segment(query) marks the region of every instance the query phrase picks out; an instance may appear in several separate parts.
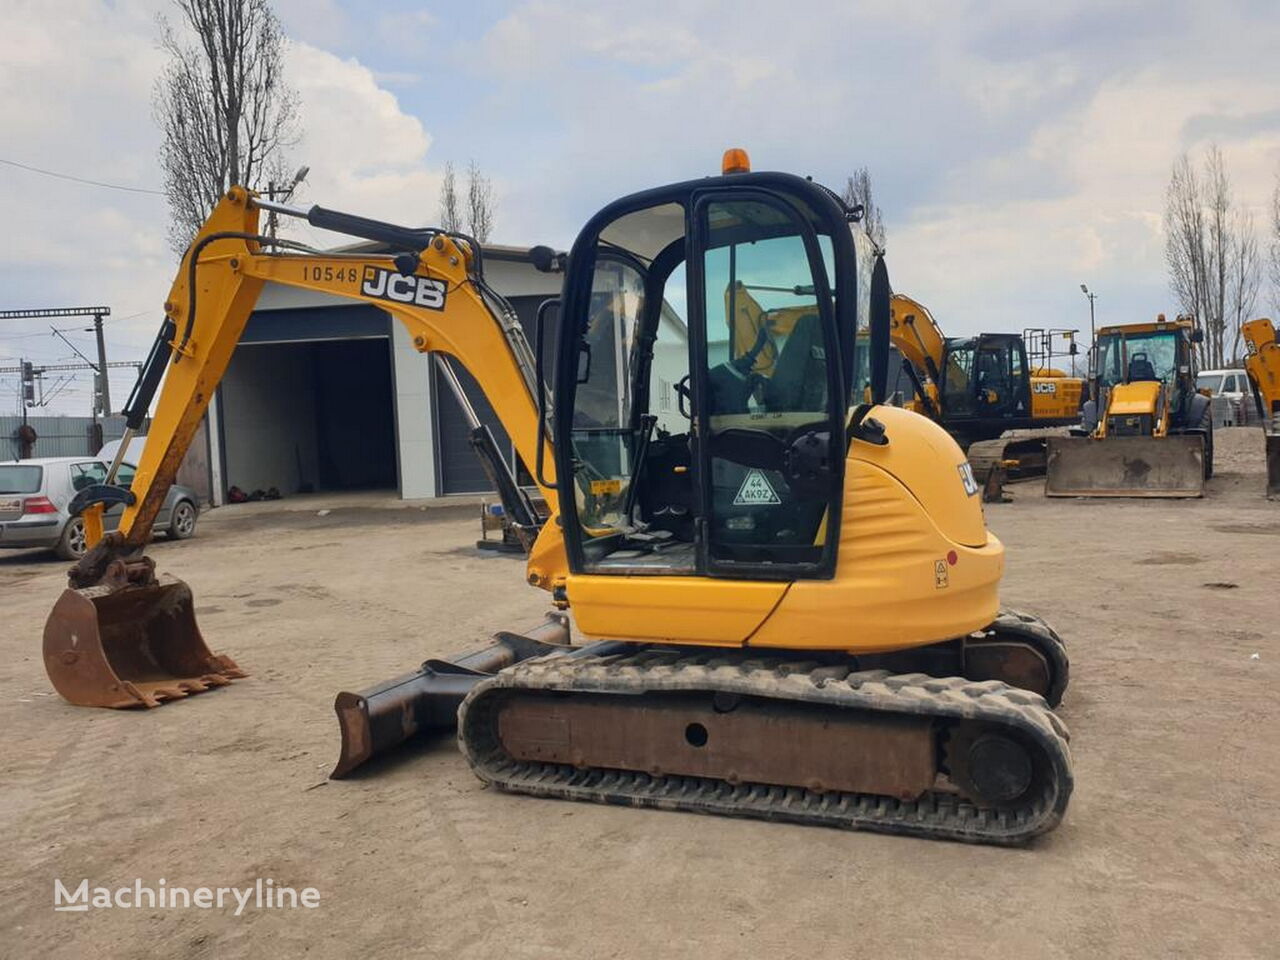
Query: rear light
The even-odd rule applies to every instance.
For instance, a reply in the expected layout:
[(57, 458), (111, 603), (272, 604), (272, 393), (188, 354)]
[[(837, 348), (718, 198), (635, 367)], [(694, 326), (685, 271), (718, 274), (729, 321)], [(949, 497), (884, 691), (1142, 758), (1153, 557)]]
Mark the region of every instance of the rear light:
[(46, 497), (33, 497), (24, 499), (23, 510), (24, 514), (45, 514), (56, 513), (59, 509)]

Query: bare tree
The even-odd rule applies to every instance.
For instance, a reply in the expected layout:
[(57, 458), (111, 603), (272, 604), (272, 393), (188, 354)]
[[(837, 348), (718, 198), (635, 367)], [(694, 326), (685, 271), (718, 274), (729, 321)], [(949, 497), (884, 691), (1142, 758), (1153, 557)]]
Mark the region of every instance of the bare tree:
[(160, 156), (171, 215), (169, 238), (174, 250), (182, 253), (219, 198), (234, 184), (257, 189), (270, 177), (284, 180), (285, 152), (298, 138), (298, 98), (282, 79), (282, 61), (286, 39), (268, 0), (174, 0), (181, 14), (180, 29), (175, 29), (163, 16), (159, 18), (161, 48), (169, 54), (169, 61), (156, 84), (152, 105), (163, 135)]
[(1252, 212), (1241, 209), (1234, 214), (1227, 272), (1227, 304), (1230, 312), (1226, 317), (1226, 325), (1230, 333), (1230, 352), (1224, 359), (1234, 362), (1243, 361), (1242, 340), (1242, 325), (1253, 318), (1262, 285), (1262, 263)]
[(1198, 174), (1186, 153), (1175, 162), (1167, 190), (1164, 224), (1170, 287), (1178, 301), (1180, 311), (1196, 317), (1206, 336), (1198, 348), (1201, 364), (1216, 368), (1238, 350), (1240, 325), (1254, 309), (1261, 281), (1261, 263), (1251, 214), (1234, 206), (1229, 181), (1220, 149), (1212, 144), (1206, 156), (1203, 174)]
[(445, 164), (443, 180), (441, 185), (439, 219), (441, 227), (447, 232), (460, 232), (463, 227), (459, 196), (457, 190), (455, 170), (451, 161)]
[(1271, 197), (1269, 258), (1271, 286), (1271, 294), (1272, 306), (1276, 313), (1280, 314), (1280, 170), (1278, 170), (1276, 183)]
[(842, 193), (842, 198), (847, 206), (853, 207), (861, 205), (863, 209), (862, 222), (863, 230), (872, 243), (877, 253), (883, 253), (885, 249), (886, 232), (881, 210), (874, 200), (869, 169), (865, 166), (858, 169), (852, 176), (848, 177)]
[(467, 172), (467, 221), (468, 231), (477, 241), (482, 243), (488, 240), (493, 231), (496, 206), (491, 181), (482, 174), (476, 160), (470, 160)]

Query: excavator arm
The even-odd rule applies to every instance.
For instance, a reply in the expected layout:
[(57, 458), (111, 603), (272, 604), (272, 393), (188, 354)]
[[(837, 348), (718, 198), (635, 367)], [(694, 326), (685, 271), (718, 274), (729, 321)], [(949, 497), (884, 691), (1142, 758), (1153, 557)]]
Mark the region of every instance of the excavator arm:
[(919, 393), (929, 415), (936, 419), (940, 415), (933, 412), (941, 410), (939, 387), (942, 381), (942, 368), (946, 341), (941, 329), (927, 308), (913, 299), (902, 294), (893, 294), (891, 301), (890, 338), (913, 371), (913, 384), (918, 381), (920, 385)]
[[(165, 304), (165, 320), (125, 412), (130, 433), (140, 427), (158, 388), (159, 395), (144, 451), (128, 491), (109, 484), (128, 444), (123, 444), (105, 484), (79, 492), (72, 510), (84, 510), (91, 548), (69, 574), (70, 587), (55, 606), (45, 630), (45, 664), (55, 687), (71, 702), (102, 706), (155, 705), (244, 675), (231, 659), (210, 654), (195, 625), (189, 589), (180, 580), (156, 578), (153, 561), (141, 554), (156, 517), (267, 281), (374, 304), (404, 324), (417, 351), (436, 355), (450, 385), (457, 383), (447, 358), (459, 360), (478, 381), (525, 463), (547, 463), (537, 482), (553, 517), (557, 503), (554, 476), (546, 476), (554, 462), (537, 397), (533, 353), (511, 308), (484, 284), (480, 247), (467, 238), (439, 231), (410, 229), (314, 207), (305, 211), (269, 202), (237, 186), (220, 201), (190, 247)], [(258, 223), (262, 208), (304, 218), (316, 226), (388, 244), (395, 254), (317, 253), (261, 235)], [(556, 525), (548, 523), (530, 558), (530, 582), (550, 590), (564, 582), (563, 553)], [(102, 537), (98, 516), (112, 502), (126, 505), (117, 530)], [(499, 485), (507, 496), (519, 490), (513, 482)]]

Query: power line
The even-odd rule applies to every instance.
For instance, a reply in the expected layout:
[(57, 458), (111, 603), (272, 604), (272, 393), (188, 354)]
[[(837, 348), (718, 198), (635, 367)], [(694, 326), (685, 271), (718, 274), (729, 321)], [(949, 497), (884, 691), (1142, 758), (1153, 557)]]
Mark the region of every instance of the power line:
[(0, 157), (0, 163), (15, 167), (42, 175), (83, 184), (129, 192), (160, 196), (167, 196), (164, 192), (146, 188), (128, 186), (110, 183), (57, 172), (6, 159)]

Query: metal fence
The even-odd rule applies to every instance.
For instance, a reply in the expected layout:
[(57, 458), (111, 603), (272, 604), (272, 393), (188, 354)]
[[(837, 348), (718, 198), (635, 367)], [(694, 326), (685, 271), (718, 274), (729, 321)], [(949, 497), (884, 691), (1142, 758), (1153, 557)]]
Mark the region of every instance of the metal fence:
[[(35, 441), (31, 443), (29, 457), (91, 456), (97, 453), (102, 444), (122, 436), (126, 420), (122, 417), (97, 418), (70, 416), (37, 416), (26, 418), (26, 424), (35, 431)], [(0, 459), (9, 460), (22, 458), (25, 451), (21, 431), (24, 421), (21, 415), (0, 416)]]

